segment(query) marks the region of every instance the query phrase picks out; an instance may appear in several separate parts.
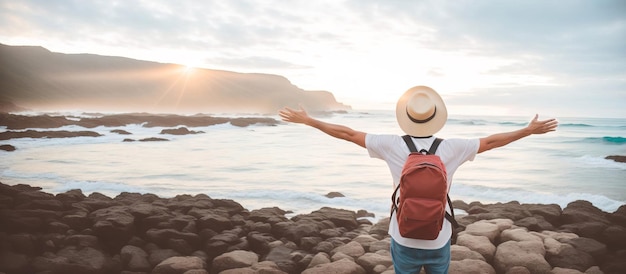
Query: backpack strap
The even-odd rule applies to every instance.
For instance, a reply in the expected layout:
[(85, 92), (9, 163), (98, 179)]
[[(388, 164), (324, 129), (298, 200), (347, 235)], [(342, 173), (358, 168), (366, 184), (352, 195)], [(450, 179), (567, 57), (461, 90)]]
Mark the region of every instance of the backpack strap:
[[(414, 143), (413, 142), (412, 137), (408, 135), (407, 135), (402, 136), (402, 137), (408, 147), (411, 153), (412, 152), (418, 152), (416, 147)], [(427, 152), (427, 154), (432, 155), (434, 155), (438, 147), (441, 143), (444, 140), (440, 138), (435, 138), (431, 146)], [(426, 150), (421, 150), (420, 152), (425, 151), (426, 153)]]
[[(397, 193), (399, 189), (400, 185), (398, 184), (393, 193), (391, 198), (392, 202), (391, 212), (390, 213), (390, 217), (393, 213), (393, 212), (397, 210), (398, 206), (398, 198), (396, 198)], [(418, 152), (416, 147), (410, 135), (404, 135), (402, 137), (410, 151), (411, 152)]]
[(438, 147), (443, 140), (444, 139), (438, 138), (436, 138), (433, 142), (429, 150), (428, 149), (428, 154), (430, 155), (434, 155)]
[(451, 210), (451, 214), (446, 211), (445, 216), (446, 219), (452, 224), (452, 228), (454, 229), (458, 227), (459, 225), (455, 218), (454, 213), (454, 209), (450, 198), (448, 194), (447, 197), (448, 204)]
[(418, 151), (414, 144), (412, 139), (411, 136), (407, 135), (403, 135), (405, 136), (402, 136), (403, 140), (404, 140), (408, 147), (411, 152), (418, 152)]

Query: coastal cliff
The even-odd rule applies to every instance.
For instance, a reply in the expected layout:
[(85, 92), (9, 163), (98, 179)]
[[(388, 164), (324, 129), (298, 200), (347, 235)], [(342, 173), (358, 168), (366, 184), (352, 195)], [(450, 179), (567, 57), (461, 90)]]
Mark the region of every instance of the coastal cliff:
[(66, 54), (52, 52), (42, 47), (30, 46), (10, 46), (0, 44), (0, 113), (25, 109), (43, 110), (78, 109), (85, 111), (110, 111), (127, 112), (146, 111), (156, 113), (235, 112), (258, 113), (275, 113), (277, 109), (287, 106), (296, 107), (300, 104), (312, 111), (327, 111), (348, 110), (350, 107), (336, 101), (332, 93), (325, 91), (306, 91), (292, 84), (287, 78), (277, 75), (253, 73), (240, 73), (228, 71), (199, 68), (189, 68), (183, 65), (152, 62), (119, 57), (88, 54)]

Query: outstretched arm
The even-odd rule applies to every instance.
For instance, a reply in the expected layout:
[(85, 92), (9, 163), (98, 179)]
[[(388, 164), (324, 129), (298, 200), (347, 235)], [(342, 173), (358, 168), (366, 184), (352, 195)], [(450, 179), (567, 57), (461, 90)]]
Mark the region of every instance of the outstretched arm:
[(538, 115), (535, 116), (529, 123), (526, 127), (515, 131), (503, 133), (494, 134), (484, 138), (480, 138), (480, 146), (478, 152), (479, 153), (495, 148), (501, 147), (515, 141), (534, 134), (542, 134), (550, 132), (555, 131), (558, 125), (558, 121), (555, 119), (551, 119), (540, 121), (538, 119)]
[(346, 126), (328, 123), (310, 117), (302, 107), (298, 110), (291, 109), (291, 108), (286, 107), (279, 111), (279, 115), (283, 121), (304, 124), (316, 128), (333, 137), (352, 142), (362, 147), (365, 147), (365, 132), (356, 131)]

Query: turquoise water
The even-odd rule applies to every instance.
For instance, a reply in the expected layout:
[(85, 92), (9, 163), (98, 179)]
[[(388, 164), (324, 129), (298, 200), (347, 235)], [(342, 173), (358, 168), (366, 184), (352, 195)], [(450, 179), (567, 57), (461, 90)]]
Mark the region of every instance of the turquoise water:
[[(64, 139), (15, 139), (1, 142), (17, 146), (17, 151), (0, 153), (0, 181), (7, 184), (24, 183), (43, 187), (45, 191), (56, 193), (78, 188), (85, 193), (98, 192), (111, 196), (124, 192), (154, 193), (164, 197), (186, 194), (204, 193), (212, 197), (234, 199), (249, 209), (275, 206), (298, 213), (306, 213), (324, 206), (330, 206), (355, 210), (365, 209), (376, 214), (376, 219), (388, 214), (392, 183), (386, 164), (381, 160), (369, 158), (366, 150), (356, 145), (329, 137), (312, 128), (295, 124), (281, 124), (277, 126), (254, 126), (243, 128), (227, 125), (193, 128), (207, 133), (187, 136), (158, 135), (163, 128), (144, 128), (140, 125), (112, 128), (101, 127), (90, 129), (72, 126), (56, 130), (93, 130), (105, 135), (101, 137), (84, 137)], [(456, 172), (450, 198), (467, 201), (504, 202), (515, 200), (525, 203), (555, 203), (564, 206), (577, 199), (589, 200), (601, 209), (611, 212), (626, 202), (626, 164), (603, 159), (609, 155), (626, 155), (626, 119), (570, 118), (557, 117), (561, 123), (557, 132), (529, 137), (501, 148), (478, 155), (474, 161), (465, 164)], [(516, 130), (524, 126), (531, 117), (484, 117), (452, 116), (438, 136), (444, 138), (477, 138), (500, 132)], [(320, 118), (329, 122), (343, 124), (365, 132), (400, 134), (392, 112), (378, 111), (354, 111)], [(148, 137), (163, 137), (172, 140), (168, 142), (121, 142), (126, 138), (140, 139)], [(330, 199), (323, 196), (332, 191), (342, 192), (347, 197)], [(134, 134), (129, 136), (110, 133), (111, 129), (123, 129)]]

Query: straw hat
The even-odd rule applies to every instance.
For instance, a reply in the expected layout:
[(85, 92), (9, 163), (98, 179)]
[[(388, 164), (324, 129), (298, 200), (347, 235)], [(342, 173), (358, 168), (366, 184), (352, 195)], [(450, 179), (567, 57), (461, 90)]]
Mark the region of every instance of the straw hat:
[(396, 118), (401, 129), (408, 135), (419, 137), (425, 137), (433, 135), (443, 127), (447, 120), (447, 109), (440, 95), (434, 90), (425, 86), (415, 86), (404, 93), (397, 102), (396, 111)]

